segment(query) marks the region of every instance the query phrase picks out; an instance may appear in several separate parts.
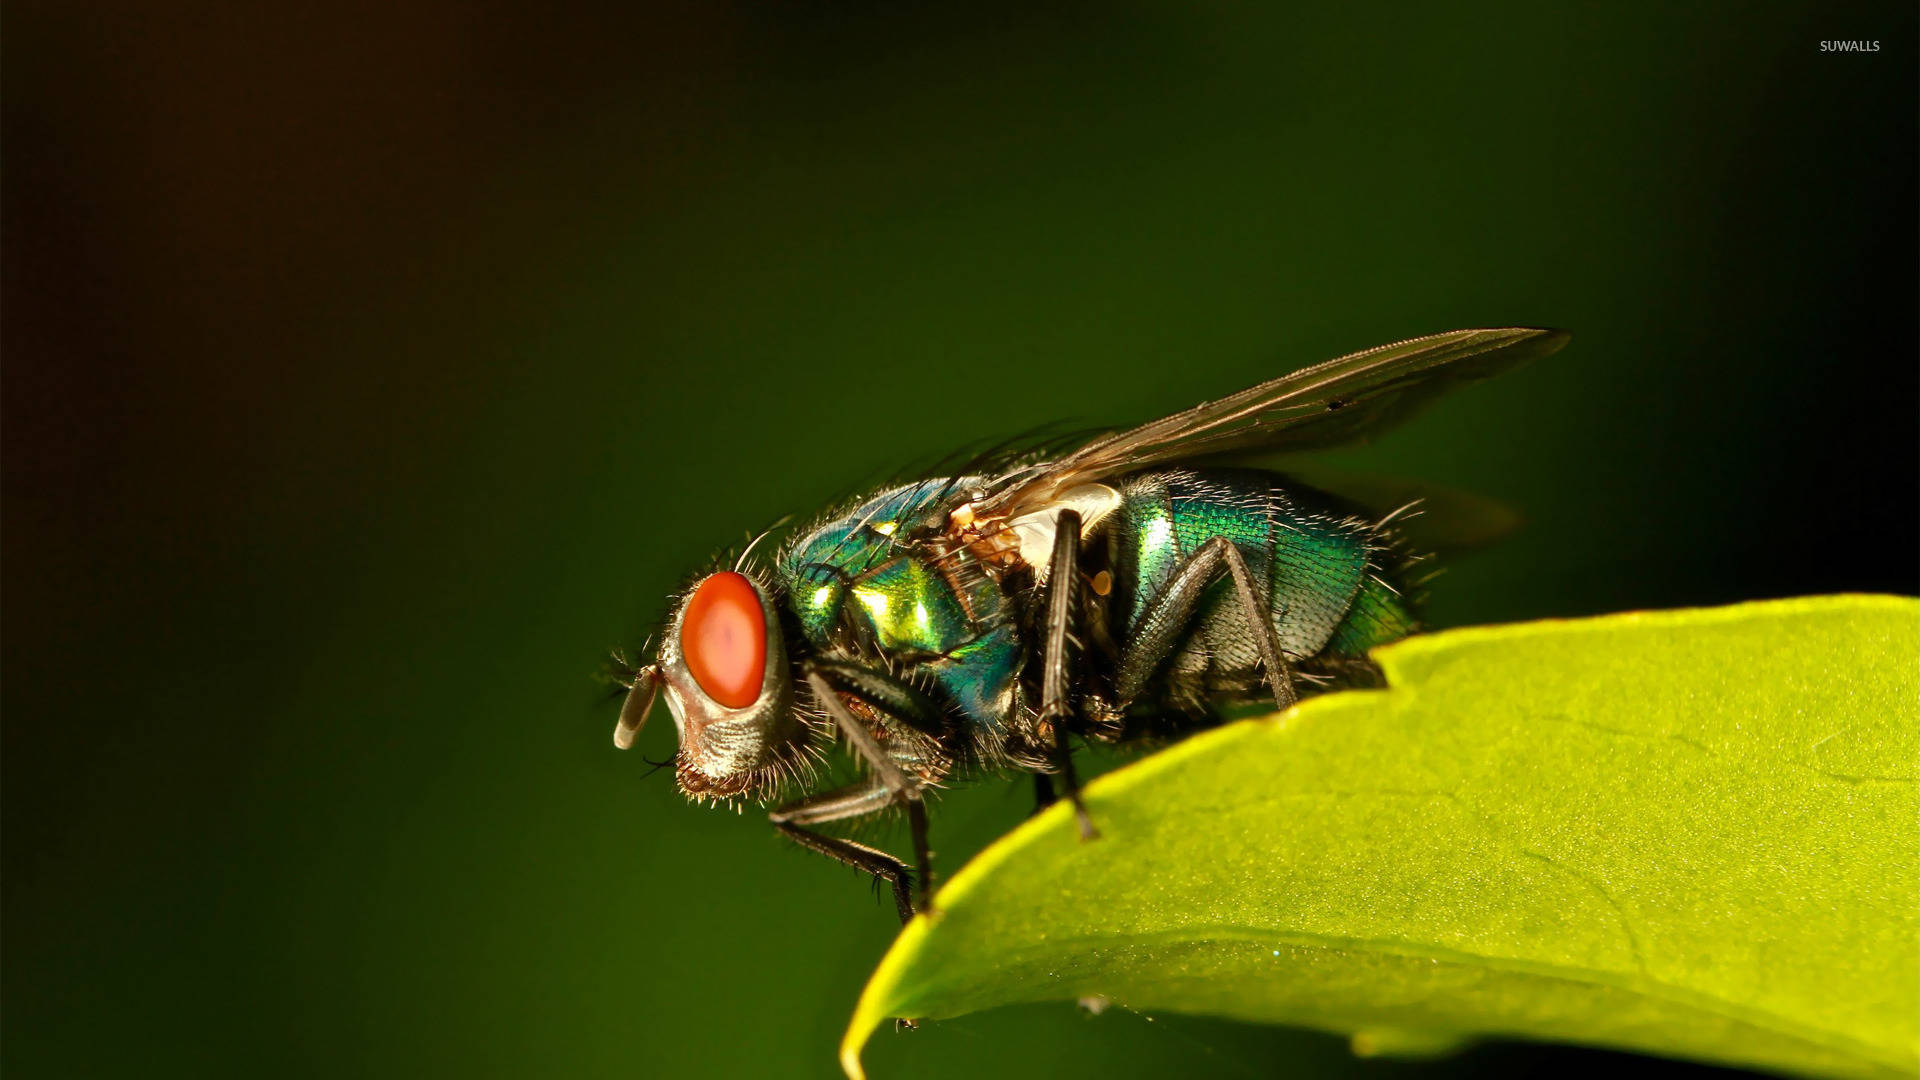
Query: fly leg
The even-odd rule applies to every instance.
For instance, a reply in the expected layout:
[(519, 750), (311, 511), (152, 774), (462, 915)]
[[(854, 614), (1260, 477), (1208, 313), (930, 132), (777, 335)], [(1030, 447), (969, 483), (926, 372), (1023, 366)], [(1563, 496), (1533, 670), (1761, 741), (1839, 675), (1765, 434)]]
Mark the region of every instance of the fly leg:
[(944, 714), (941, 706), (911, 684), (903, 681), (885, 671), (846, 661), (824, 658), (811, 661), (808, 670), (824, 677), (828, 684), (861, 699), (890, 720), (897, 720), (937, 740), (945, 734)]
[(1032, 814), (1037, 814), (1055, 802), (1057, 798), (1054, 788), (1048, 775), (1042, 772), (1033, 773), (1035, 804)]
[(802, 847), (868, 873), (878, 880), (886, 880), (891, 886), (897, 910), (903, 924), (911, 920), (914, 913), (909, 872), (905, 863), (888, 853), (856, 842), (827, 835), (802, 827), (871, 814), (895, 804), (895, 795), (883, 782), (872, 780), (790, 803), (771, 811), (769, 817), (776, 830)]
[(1072, 712), (1068, 701), (1067, 645), (1078, 569), (1082, 522), (1077, 512), (1064, 508), (1058, 516), (1046, 587), (1045, 627), (1040, 722), (1051, 726), (1054, 737), (1053, 757), (1067, 797), (1072, 803), (1083, 842), (1098, 836), (1082, 799), (1065, 723)]
[(878, 744), (864, 722), (855, 715), (828, 680), (829, 675), (845, 683), (869, 705), (920, 729), (937, 724), (937, 718), (920, 710), (918, 702), (926, 700), (914, 688), (884, 673), (855, 665), (829, 661), (808, 664), (804, 675), (817, 700), (835, 721), (843, 735), (872, 769), (876, 782), (888, 792), (891, 802), (906, 805), (913, 837), (918, 905), (920, 911), (930, 911), (931, 852), (928, 843), (923, 787), (917, 779), (908, 776)]
[(1224, 563), (1234, 583), (1234, 593), (1253, 634), (1277, 709), (1285, 710), (1297, 700), (1292, 675), (1277, 644), (1266, 599), (1260, 592), (1240, 550), (1225, 536), (1216, 536), (1200, 547), (1177, 572), (1140, 621), (1138, 630), (1127, 644), (1116, 671), (1115, 686), (1120, 702), (1132, 702), (1145, 688), (1150, 677), (1174, 651), (1208, 587), (1212, 584)]

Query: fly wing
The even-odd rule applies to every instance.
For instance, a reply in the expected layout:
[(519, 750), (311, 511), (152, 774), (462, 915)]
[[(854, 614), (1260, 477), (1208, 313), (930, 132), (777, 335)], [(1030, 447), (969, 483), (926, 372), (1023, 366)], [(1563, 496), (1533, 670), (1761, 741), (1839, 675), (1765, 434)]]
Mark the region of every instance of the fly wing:
[(1234, 464), (1268, 466), (1307, 487), (1327, 493), (1360, 509), (1371, 520), (1389, 520), (1411, 550), (1452, 561), (1460, 556), (1493, 545), (1516, 531), (1523, 524), (1519, 511), (1491, 497), (1421, 481), (1338, 470), (1320, 463), (1289, 460), (1280, 462), (1238, 461)]
[(1100, 436), (1063, 457), (1016, 471), (974, 508), (979, 513), (1001, 517), (1049, 502), (1069, 488), (1149, 466), (1225, 454), (1292, 452), (1360, 442), (1403, 421), (1433, 399), (1460, 384), (1483, 379), (1559, 349), (1570, 337), (1564, 330), (1505, 328), (1454, 331), (1382, 346), (1312, 366), (1240, 392), (1125, 431)]

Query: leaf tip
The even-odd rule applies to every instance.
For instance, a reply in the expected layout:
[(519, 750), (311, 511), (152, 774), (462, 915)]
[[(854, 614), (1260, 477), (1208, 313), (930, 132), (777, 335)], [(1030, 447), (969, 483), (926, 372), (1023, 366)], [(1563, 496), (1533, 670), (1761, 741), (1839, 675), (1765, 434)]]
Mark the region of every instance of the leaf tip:
[(864, 1033), (857, 1040), (850, 1031), (840, 1049), (840, 1064), (848, 1080), (867, 1080), (860, 1059), (860, 1052), (865, 1040)]
[(847, 1080), (866, 1080), (864, 1069), (861, 1062), (861, 1053), (868, 1039), (879, 1024), (881, 1016), (870, 987), (868, 993), (864, 992), (839, 1046), (839, 1062)]
[[(899, 1008), (891, 999), (904, 969), (934, 921), (924, 913), (915, 917), (902, 931), (869, 979), (856, 1004), (839, 1048), (840, 1065), (848, 1080), (866, 1080), (860, 1058), (861, 1052), (873, 1032)], [(940, 895), (945, 898), (953, 886), (950, 882)]]

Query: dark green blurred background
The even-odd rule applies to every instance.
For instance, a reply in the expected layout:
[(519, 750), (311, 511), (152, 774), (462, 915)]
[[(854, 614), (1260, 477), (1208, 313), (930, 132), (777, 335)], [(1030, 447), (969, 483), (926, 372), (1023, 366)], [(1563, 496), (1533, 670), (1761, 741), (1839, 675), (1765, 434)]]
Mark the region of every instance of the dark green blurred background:
[[(924, 10), (768, 3), (563, 12), (467, 4), (19, 3), (5, 8), (4, 1062), (8, 1075), (834, 1075), (833, 1043), (893, 920), (851, 872), (781, 846), (761, 821), (694, 808), (608, 741), (614, 711), (590, 677), (611, 644), (638, 645), (681, 576), (749, 531), (972, 441), (1044, 422), (1137, 421), (1343, 351), (1467, 324), (1557, 324), (1577, 333), (1560, 357), (1458, 396), (1393, 438), (1340, 461), (1494, 494), (1527, 514), (1526, 532), (1441, 578), (1432, 614), (1443, 625), (1851, 589), (1916, 591), (1915, 16), (1912, 3), (1275, 8), (1198, 4)], [(1082, 1016), (1067, 1006), (975, 1016), (876, 1041), (868, 1062), (881, 1077), (1538, 1072), (1623, 1060), (1550, 1048), (1493, 1048), (1428, 1068), (1354, 1062), (1337, 1039), (1172, 1016)], [(945, 799), (935, 835), (945, 870), (1025, 814), (1027, 786), (1009, 781)], [(1879, 53), (1822, 54), (1822, 39), (1878, 39)], [(672, 727), (657, 722), (642, 751), (669, 753)]]

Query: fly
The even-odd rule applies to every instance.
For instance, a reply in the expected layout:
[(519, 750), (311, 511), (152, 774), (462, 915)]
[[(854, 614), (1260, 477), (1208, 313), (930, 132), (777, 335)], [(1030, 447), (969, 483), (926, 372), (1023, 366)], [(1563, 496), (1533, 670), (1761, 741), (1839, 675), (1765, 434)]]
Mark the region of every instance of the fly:
[[(1064, 453), (1038, 452), (876, 492), (795, 529), (765, 565), (743, 556), (701, 577), (675, 600), (654, 659), (619, 675), (628, 690), (613, 737), (628, 748), (662, 695), (678, 729), (677, 785), (692, 801), (767, 806), (774, 829), (799, 845), (889, 882), (902, 921), (930, 908), (931, 880), (925, 795), (930, 788), (997, 772), (1030, 771), (1044, 805), (1057, 778), (1087, 840), (1098, 834), (1081, 800), (1069, 740), (1172, 737), (1216, 721), (1221, 707), (1267, 700), (1283, 710), (1304, 695), (1370, 679), (1367, 650), (1417, 631), (1417, 572), (1433, 554), (1407, 536), (1410, 503), (1375, 508), (1246, 464), (1251, 458), (1355, 443), (1395, 425), (1441, 393), (1560, 349), (1565, 332), (1515, 328), (1456, 331), (1392, 344), (1329, 361), (1129, 430), (1097, 436)], [(902, 808), (911, 824), (913, 862), (817, 829), (829, 823)], [(852, 785), (819, 792), (819, 767), (836, 744), (863, 769)]]

